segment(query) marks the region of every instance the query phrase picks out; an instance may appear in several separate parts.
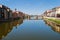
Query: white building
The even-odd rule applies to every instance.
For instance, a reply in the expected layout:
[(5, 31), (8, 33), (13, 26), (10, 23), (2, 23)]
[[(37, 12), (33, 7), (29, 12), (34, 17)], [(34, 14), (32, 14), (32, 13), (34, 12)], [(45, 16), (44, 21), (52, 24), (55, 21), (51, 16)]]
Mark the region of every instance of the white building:
[(55, 16), (56, 17), (60, 17), (60, 7), (57, 7), (52, 9), (53, 13)]

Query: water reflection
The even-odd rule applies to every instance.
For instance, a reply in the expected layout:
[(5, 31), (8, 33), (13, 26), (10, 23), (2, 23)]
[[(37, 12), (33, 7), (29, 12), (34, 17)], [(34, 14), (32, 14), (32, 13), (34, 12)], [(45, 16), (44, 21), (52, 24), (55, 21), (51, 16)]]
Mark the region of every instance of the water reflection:
[(23, 23), (23, 19), (19, 19), (21, 20), (17, 20), (10, 22), (0, 23), (0, 39), (5, 38), (3, 37), (7, 36), (8, 33), (12, 31), (13, 27), (16, 27), (17, 29), (17, 26)]
[(46, 20), (44, 20), (47, 25), (51, 26), (52, 30), (56, 32), (60, 33), (60, 25), (57, 24), (53, 22)]

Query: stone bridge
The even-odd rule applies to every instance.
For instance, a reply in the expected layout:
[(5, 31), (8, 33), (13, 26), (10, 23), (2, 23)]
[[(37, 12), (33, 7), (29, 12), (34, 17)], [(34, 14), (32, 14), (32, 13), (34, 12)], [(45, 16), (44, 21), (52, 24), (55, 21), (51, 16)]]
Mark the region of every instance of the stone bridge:
[(37, 20), (42, 19), (42, 16), (36, 15), (29, 15), (27, 18), (27, 19), (32, 20)]

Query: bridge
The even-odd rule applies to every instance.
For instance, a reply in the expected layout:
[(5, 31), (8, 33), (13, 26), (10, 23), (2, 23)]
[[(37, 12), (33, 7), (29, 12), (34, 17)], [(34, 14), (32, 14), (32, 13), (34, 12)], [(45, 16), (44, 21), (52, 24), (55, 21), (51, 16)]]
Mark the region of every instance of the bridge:
[(42, 19), (42, 16), (38, 15), (29, 15), (27, 18), (27, 19), (32, 20), (37, 20)]

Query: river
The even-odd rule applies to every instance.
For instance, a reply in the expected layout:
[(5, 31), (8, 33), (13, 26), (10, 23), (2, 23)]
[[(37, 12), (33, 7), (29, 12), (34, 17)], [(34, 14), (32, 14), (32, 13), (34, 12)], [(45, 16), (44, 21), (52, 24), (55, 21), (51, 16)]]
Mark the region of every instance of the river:
[[(57, 30), (56, 28), (51, 26), (46, 23), (46, 21), (42, 20), (28, 20), (24, 19), (26, 20), (19, 19), (21, 20), (17, 20), (10, 22), (8, 22), (0, 23), (0, 39), (3, 40), (60, 40), (60, 27), (59, 26)], [(55, 31), (58, 30), (59, 30), (59, 31)]]

